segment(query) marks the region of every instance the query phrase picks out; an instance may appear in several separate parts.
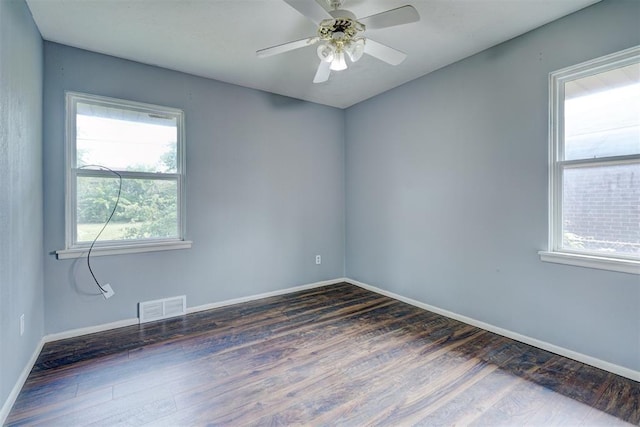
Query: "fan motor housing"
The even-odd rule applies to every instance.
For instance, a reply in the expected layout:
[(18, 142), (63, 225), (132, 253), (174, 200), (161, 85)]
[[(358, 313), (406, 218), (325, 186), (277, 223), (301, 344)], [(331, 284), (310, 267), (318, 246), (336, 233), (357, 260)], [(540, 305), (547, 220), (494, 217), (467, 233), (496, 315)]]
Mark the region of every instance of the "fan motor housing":
[(365, 29), (365, 25), (356, 20), (356, 16), (350, 11), (338, 9), (329, 12), (333, 18), (324, 20), (320, 23), (318, 30), (318, 35), (321, 39), (326, 40), (348, 41), (356, 37), (359, 32), (363, 32)]

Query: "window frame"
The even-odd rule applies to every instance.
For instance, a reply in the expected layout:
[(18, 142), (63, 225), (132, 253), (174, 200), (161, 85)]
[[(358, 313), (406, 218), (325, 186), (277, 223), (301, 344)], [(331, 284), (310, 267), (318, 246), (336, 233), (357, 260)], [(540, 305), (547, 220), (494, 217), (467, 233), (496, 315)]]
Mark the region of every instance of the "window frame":
[(176, 181), (177, 188), (177, 226), (178, 236), (174, 238), (158, 238), (122, 240), (97, 241), (90, 252), (92, 256), (112, 255), (130, 253), (148, 252), (190, 248), (192, 242), (185, 240), (186, 226), (185, 216), (186, 208), (185, 185), (185, 146), (184, 111), (180, 109), (133, 101), (71, 91), (65, 91), (65, 98), (65, 249), (56, 251), (57, 259), (85, 257), (93, 242), (77, 242), (77, 177), (96, 177), (113, 178), (114, 174), (108, 170), (86, 169), (77, 168), (76, 121), (78, 103), (85, 103), (170, 117), (176, 120), (177, 132), (176, 161), (176, 173), (162, 173), (115, 170), (124, 179), (128, 178)]
[(571, 168), (584, 168), (605, 165), (615, 165), (640, 163), (640, 154), (625, 155), (573, 160), (564, 160), (564, 83), (570, 81), (640, 62), (640, 45), (631, 48), (549, 73), (549, 208), (548, 217), (549, 223), (548, 250), (539, 252), (542, 261), (635, 274), (640, 274), (640, 260), (622, 255), (611, 256), (606, 254), (584, 251), (572, 251), (562, 247), (563, 238), (562, 231), (563, 170)]

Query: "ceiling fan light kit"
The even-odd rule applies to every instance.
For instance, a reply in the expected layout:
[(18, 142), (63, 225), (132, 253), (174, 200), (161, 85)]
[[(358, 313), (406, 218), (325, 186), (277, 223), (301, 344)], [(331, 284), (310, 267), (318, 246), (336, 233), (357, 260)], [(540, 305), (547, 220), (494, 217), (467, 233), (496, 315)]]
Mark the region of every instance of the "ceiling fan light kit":
[(347, 66), (344, 55), (344, 52), (340, 50), (336, 54), (335, 58), (331, 62), (330, 66), (330, 70), (335, 71), (341, 71), (347, 69)]
[(351, 12), (344, 10), (337, 9), (329, 12), (335, 18), (322, 20), (318, 29), (318, 38), (324, 42), (317, 49), (318, 57), (323, 61), (330, 63), (330, 70), (335, 71), (339, 71), (347, 69), (347, 64), (345, 60), (345, 52), (351, 61), (355, 62), (360, 59), (364, 50), (364, 37), (357, 37), (358, 33), (366, 31), (365, 25), (357, 21), (355, 17)]
[(328, 4), (332, 10), (327, 11), (313, 0), (300, 1), (292, 0), (283, 0), (318, 26), (317, 35), (309, 38), (290, 42), (257, 51), (258, 57), (264, 58), (321, 42), (316, 51), (320, 62), (313, 83), (321, 83), (327, 81), (331, 71), (341, 71), (348, 68), (345, 54), (352, 63), (356, 62), (366, 53), (391, 65), (397, 65), (405, 59), (407, 54), (367, 38), (362, 35), (366, 30), (368, 24), (371, 29), (378, 29), (415, 22), (420, 19), (419, 14), (413, 6), (407, 5), (363, 18), (358, 20), (352, 12), (342, 9), (342, 0), (328, 0)]

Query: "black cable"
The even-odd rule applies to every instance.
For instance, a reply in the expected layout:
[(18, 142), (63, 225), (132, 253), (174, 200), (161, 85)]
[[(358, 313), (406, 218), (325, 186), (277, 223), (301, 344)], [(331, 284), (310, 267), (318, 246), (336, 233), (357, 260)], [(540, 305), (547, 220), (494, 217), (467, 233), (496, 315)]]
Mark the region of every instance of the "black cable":
[(89, 271), (98, 287), (103, 294), (108, 292), (101, 286), (94, 273), (92, 269), (90, 261), (91, 253), (95, 244), (111, 220), (115, 213), (121, 196), (122, 186), (122, 178), (121, 174), (107, 167), (100, 165), (85, 165), (78, 168), (79, 169), (90, 167), (98, 168), (109, 171), (117, 176), (119, 180), (119, 186), (117, 195), (115, 203), (110, 215), (101, 229), (92, 242), (89, 249), (87, 256), (87, 264)]

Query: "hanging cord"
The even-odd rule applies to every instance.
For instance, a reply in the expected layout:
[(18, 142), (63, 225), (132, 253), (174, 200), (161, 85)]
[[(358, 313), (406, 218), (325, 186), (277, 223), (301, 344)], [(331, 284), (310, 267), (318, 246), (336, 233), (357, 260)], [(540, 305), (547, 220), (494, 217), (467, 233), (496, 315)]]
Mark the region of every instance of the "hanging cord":
[(78, 168), (81, 169), (90, 167), (97, 168), (108, 171), (117, 176), (119, 180), (119, 184), (118, 189), (116, 200), (113, 208), (108, 218), (103, 226), (92, 242), (89, 249), (87, 256), (87, 264), (89, 271), (98, 287), (103, 294), (108, 293), (101, 285), (97, 279), (92, 269), (90, 260), (92, 251), (95, 244), (107, 226), (110, 222), (114, 215), (118, 206), (120, 200), (122, 189), (122, 176), (117, 172), (107, 167), (100, 165), (85, 165)]

